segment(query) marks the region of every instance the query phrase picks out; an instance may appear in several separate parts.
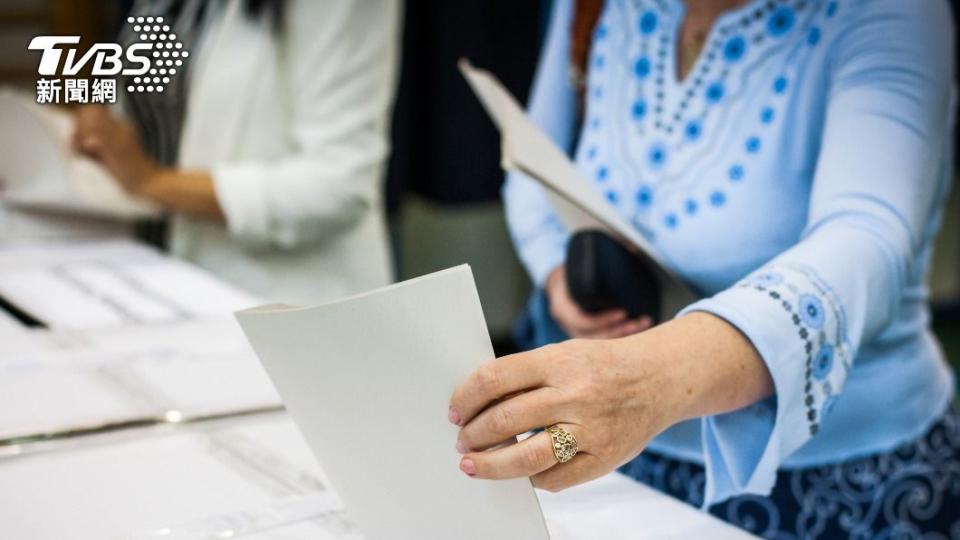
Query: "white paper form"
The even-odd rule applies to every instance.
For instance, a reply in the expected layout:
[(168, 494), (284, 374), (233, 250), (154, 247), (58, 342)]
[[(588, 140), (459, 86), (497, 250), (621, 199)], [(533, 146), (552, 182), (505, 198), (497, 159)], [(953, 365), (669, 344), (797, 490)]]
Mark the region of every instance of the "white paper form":
[(280, 407), (280, 399), (235, 322), (227, 319), (151, 326), (122, 327), (81, 332), (30, 331), (18, 338), (5, 341), (0, 353), (0, 440), (54, 434), (125, 422), (190, 418)]
[(523, 173), (540, 183), (548, 200), (568, 230), (573, 232), (594, 229), (602, 230), (619, 239), (629, 248), (647, 260), (661, 285), (662, 307), (661, 320), (672, 318), (677, 312), (697, 299), (697, 294), (667, 267), (657, 249), (652, 245), (605, 200), (596, 189), (587, 182), (566, 155), (529, 119), (516, 101), (495, 77), (486, 71), (474, 68), (466, 60), (461, 60), (459, 67), (464, 76), (501, 133), (501, 159), (503, 169)]
[(73, 121), (69, 114), (51, 107), (41, 107), (26, 97), (9, 91), (0, 91), (0, 157), (0, 178), (4, 178), (5, 188), (0, 195), (0, 200), (14, 207), (128, 220), (158, 214), (157, 208), (151, 204), (128, 197), (106, 171), (92, 160), (75, 154), (70, 148), (69, 141), (73, 131)]
[(494, 357), (469, 266), (461, 266), (344, 300), (309, 308), (266, 307), (238, 313), (238, 319), (288, 408), (363, 535), (369, 540), (522, 538), (526, 540), (547, 539), (547, 532), (529, 479), (493, 482), (472, 480), (458, 470), (459, 455), (453, 450), (458, 430), (446, 420), (450, 394), (460, 382), (482, 362)]
[[(326, 513), (337, 512), (339, 525), (346, 521), (335, 496), (324, 496), (325, 488), (311, 473), (286, 460), (274, 449), (290, 444), (304, 444), (286, 415), (274, 414), (203, 425), (185, 426), (170, 430), (138, 430), (62, 442), (37, 452), (27, 449), (19, 456), (0, 458), (0, 538), (19, 539), (123, 540), (132, 538), (197, 539), (244, 537), (240, 532), (250, 532), (291, 521), (293, 517), (262, 512), (293, 498), (310, 497), (312, 518), (320, 518)], [(305, 539), (332, 540), (321, 527), (313, 527)], [(267, 424), (277, 439), (259, 439), (256, 427)], [(188, 536), (174, 534), (200, 530), (200, 525), (209, 534)], [(177, 524), (190, 524), (189, 529)]]
[(0, 309), (0, 340), (7, 336), (24, 332), (25, 328), (20, 322)]
[(604, 477), (557, 493), (537, 492), (551, 532), (551, 540), (663, 540), (682, 539), (747, 540), (755, 537), (708, 514), (617, 473), (613, 473)]
[(27, 242), (6, 244), (0, 248), (0, 295), (30, 315), (52, 328), (63, 329), (83, 329), (127, 325), (163, 323), (210, 317), (226, 318), (233, 311), (257, 304), (258, 300), (200, 269), (132, 242), (115, 240), (104, 242)]
[[(749, 540), (757, 537), (617, 473), (613, 473), (604, 477), (557, 493), (537, 492), (543, 507), (551, 540), (670, 540), (674, 539)], [(225, 516), (211, 516), (201, 521), (169, 526), (136, 534), (132, 540), (204, 540), (227, 537), (226, 523), (240, 523), (243, 527), (234, 527), (229, 537), (251, 540), (360, 540), (342, 509), (342, 503), (331, 492), (315, 492), (299, 497), (292, 497), (269, 507)]]

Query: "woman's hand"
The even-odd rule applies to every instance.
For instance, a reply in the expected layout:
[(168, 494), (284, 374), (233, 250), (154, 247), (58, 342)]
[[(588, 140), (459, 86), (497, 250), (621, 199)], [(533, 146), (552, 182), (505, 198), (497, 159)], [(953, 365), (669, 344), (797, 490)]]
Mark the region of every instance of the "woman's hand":
[(627, 313), (622, 310), (612, 310), (596, 314), (587, 313), (580, 308), (569, 294), (564, 267), (560, 266), (551, 272), (547, 279), (545, 286), (551, 315), (567, 335), (576, 338), (608, 339), (626, 336), (646, 330), (652, 326), (652, 318), (644, 316), (636, 320), (627, 319)]
[(73, 146), (76, 151), (101, 163), (116, 179), (127, 193), (139, 194), (142, 188), (152, 177), (160, 172), (160, 168), (146, 152), (134, 125), (127, 120), (115, 117), (104, 106), (85, 106), (77, 109), (75, 116), (75, 129), (73, 137)]
[[(633, 458), (660, 432), (680, 420), (738, 409), (766, 397), (773, 391), (769, 373), (753, 346), (739, 331), (718, 317), (705, 313), (693, 313), (633, 336), (616, 340), (575, 340), (505, 357), (484, 364), (454, 391), (448, 418), (461, 427), (456, 449), (463, 455), (459, 466), (464, 473), (477, 478), (501, 479), (530, 476), (536, 487), (555, 491), (602, 476)], [(579, 442), (579, 453), (571, 460), (560, 465), (554, 455), (551, 437), (543, 431), (521, 442), (511, 444), (516, 435), (555, 424), (570, 431)]]
[(160, 167), (146, 152), (135, 127), (129, 121), (112, 116), (106, 108), (101, 106), (83, 106), (75, 112), (76, 124), (73, 140), (75, 150), (101, 163), (116, 179), (126, 192), (154, 202), (169, 210), (207, 218), (223, 223), (225, 218), (217, 196), (212, 176), (206, 171), (189, 171)]

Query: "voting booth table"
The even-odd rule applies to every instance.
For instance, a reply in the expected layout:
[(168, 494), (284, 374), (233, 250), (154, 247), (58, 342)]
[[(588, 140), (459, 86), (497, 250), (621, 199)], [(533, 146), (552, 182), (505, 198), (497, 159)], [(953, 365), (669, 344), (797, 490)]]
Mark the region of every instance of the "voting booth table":
[[(749, 538), (748, 534), (616, 473), (559, 493), (536, 492), (527, 478), (495, 482), (468, 478), (457, 469), (456, 427), (446, 421), (447, 404), (455, 385), (493, 353), (470, 268), (462, 266), (320, 306), (272, 306), (202, 270), (130, 239), (131, 220), (157, 214), (155, 208), (127, 198), (101, 168), (69, 151), (70, 118), (0, 92), (0, 111), (22, 129), (0, 129), (0, 174), (8, 183), (0, 202), (0, 539), (119, 539), (391, 539), (501, 538), (529, 540), (566, 539)], [(545, 145), (493, 79), (463, 68), (501, 129), (514, 131), (509, 160), (534, 172), (562, 197), (583, 197), (561, 156), (549, 164), (520, 159)], [(584, 199), (572, 218), (590, 223), (591, 200)], [(602, 221), (600, 225), (631, 240), (628, 227)]]
[[(349, 539), (365, 537), (352, 514), (367, 516), (384, 510), (356, 495), (370, 489), (370, 501), (380, 500), (377, 489), (395, 489), (399, 476), (352, 478), (353, 470), (367, 466), (381, 475), (383, 464), (344, 463), (338, 440), (323, 441), (319, 454), (287, 413), (282, 400), (238, 325), (234, 313), (263, 303), (208, 274), (147, 247), (126, 240), (64, 239), (24, 240), (0, 239), (0, 341), (0, 537), (15, 539), (194, 539), (217, 538), (286, 539)], [(503, 521), (544, 522), (553, 539), (636, 538), (747, 538), (746, 534), (617, 474), (559, 493), (537, 492), (528, 516), (503, 507)], [(429, 500), (445, 499), (456, 505), (458, 492), (432, 492), (451, 485), (436, 479), (456, 473), (455, 428), (451, 426), (447, 460), (435, 464), (436, 473), (402, 489), (409, 496), (395, 500), (383, 519), (400, 519), (403, 514), (430, 515)], [(314, 406), (323, 408), (331, 384), (318, 380), (312, 404), (294, 397), (298, 421)], [(389, 538), (431, 538), (429, 534), (398, 527)], [(468, 267), (446, 271), (462, 285), (473, 284)], [(330, 419), (340, 404), (330, 401), (323, 417)], [(425, 375), (420, 387), (428, 388), (432, 381)], [(501, 516), (486, 514), (482, 519), (497, 521)], [(459, 536), (471, 539), (473, 531), (466, 529)], [(351, 494), (347, 505), (337, 493)]]

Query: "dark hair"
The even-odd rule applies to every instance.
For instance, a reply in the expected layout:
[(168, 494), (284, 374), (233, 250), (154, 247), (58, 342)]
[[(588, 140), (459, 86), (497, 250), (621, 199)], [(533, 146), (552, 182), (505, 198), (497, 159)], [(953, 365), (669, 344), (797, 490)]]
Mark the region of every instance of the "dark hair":
[(283, 15), (285, 4), (285, 0), (244, 0), (244, 6), (246, 14), (252, 18), (270, 17), (275, 28), (279, 31)]

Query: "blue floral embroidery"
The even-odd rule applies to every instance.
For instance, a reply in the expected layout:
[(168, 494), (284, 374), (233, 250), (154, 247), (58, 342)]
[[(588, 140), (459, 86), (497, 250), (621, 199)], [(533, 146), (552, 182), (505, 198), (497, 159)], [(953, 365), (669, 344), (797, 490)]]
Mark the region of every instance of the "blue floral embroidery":
[(645, 117), (647, 110), (646, 102), (644, 100), (640, 99), (633, 104), (631, 112), (633, 117), (636, 119), (641, 119)]
[[(625, 112), (636, 124), (636, 130), (651, 144), (641, 158), (645, 158), (647, 170), (658, 171), (665, 168), (674, 160), (672, 154), (704, 139), (706, 130), (713, 127), (706, 120), (710, 106), (726, 101), (734, 90), (731, 75), (734, 65), (755, 57), (761, 58), (761, 49), (792, 32), (802, 44), (806, 40), (811, 46), (822, 40), (822, 26), (800, 21), (808, 6), (818, 6), (829, 15), (836, 10), (836, 0), (806, 0), (770, 1), (746, 11), (736, 21), (720, 24), (714, 29), (716, 37), (702, 53), (703, 58), (680, 88), (681, 94), (672, 109), (668, 99), (667, 70), (676, 14), (667, 1), (653, 2), (637, 1), (639, 8), (629, 18), (635, 21), (630, 30), (611, 26), (618, 12), (631, 9), (628, 4), (609, 4), (595, 34), (596, 46), (591, 67), (597, 68), (598, 76), (603, 77), (615, 59), (623, 62), (637, 89)], [(695, 197), (680, 198), (670, 212), (677, 218), (669, 221), (675, 229), (683, 217), (699, 214), (700, 204), (718, 208), (726, 205), (729, 192), (715, 184)], [(752, 155), (760, 153), (767, 142), (759, 131), (741, 139), (745, 153), (727, 164), (726, 177), (732, 183), (744, 181)], [(639, 34), (639, 46), (624, 57), (609, 49), (612, 44), (609, 39), (614, 31)], [(648, 184), (634, 191), (635, 211), (640, 212), (653, 205), (653, 192)], [(775, 104), (769, 102), (756, 112), (760, 125), (772, 125), (780, 113)], [(590, 102), (612, 97), (606, 87), (590, 84)], [(771, 83), (774, 94), (785, 94), (790, 83), (784, 73)], [(600, 128), (600, 118), (595, 114), (588, 114), (587, 129)], [(650, 140), (647, 130), (653, 128), (662, 132), (666, 138)], [(695, 110), (697, 96), (702, 96), (704, 109)], [(596, 150), (586, 154), (588, 160), (595, 160)]]
[(740, 36), (736, 36), (729, 39), (724, 46), (723, 53), (725, 59), (729, 62), (735, 62), (741, 59), (745, 55), (747, 48), (746, 40)]
[(788, 86), (788, 82), (787, 77), (781, 76), (774, 81), (773, 89), (775, 93), (779, 94), (783, 94), (787, 90)]
[(635, 62), (634, 67), (634, 72), (639, 78), (643, 79), (647, 77), (650, 73), (651, 65), (650, 60), (646, 57), (641, 57)]
[(833, 346), (828, 343), (824, 343), (821, 347), (816, 356), (813, 367), (813, 376), (818, 380), (823, 380), (828, 376), (831, 371), (833, 366), (834, 352)]
[(784, 311), (793, 325), (802, 347), (796, 354), (803, 354), (803, 401), (810, 434), (814, 435), (819, 431), (827, 400), (841, 391), (845, 380), (841, 377), (849, 370), (849, 352), (844, 321), (843, 307), (831, 289), (810, 268), (788, 263), (782, 267), (766, 269), (752, 275), (740, 282), (739, 287), (754, 289), (770, 299)]
[(822, 303), (817, 296), (810, 294), (802, 294), (799, 299), (799, 313), (805, 324), (810, 327), (816, 329), (820, 329), (823, 325), (825, 316)]
[(752, 285), (766, 287), (772, 287), (783, 283), (783, 277), (781, 274), (773, 272), (762, 272), (764, 273), (757, 274), (749, 278), (748, 282)]
[(767, 23), (767, 30), (772, 36), (777, 37), (784, 35), (794, 26), (796, 16), (793, 8), (782, 6), (774, 10), (770, 16)]
[(663, 166), (667, 160), (668, 156), (668, 153), (665, 146), (659, 143), (655, 143), (650, 149), (648, 155), (648, 159), (652, 167), (659, 168)]
[(833, 17), (836, 13), (838, 6), (837, 1), (833, 1), (828, 4), (828, 5), (826, 9), (826, 13), (827, 17)]
[(720, 207), (724, 205), (726, 201), (726, 195), (722, 191), (716, 190), (711, 193), (709, 199), (711, 205), (715, 207)]
[(706, 91), (706, 98), (709, 102), (713, 103), (717, 103), (723, 98), (725, 90), (723, 83), (718, 81), (709, 85)]
[(769, 107), (765, 107), (761, 112), (760, 118), (762, 123), (767, 124), (771, 124), (775, 117), (775, 112), (773, 108)]
[(832, 395), (826, 399), (822, 407), (821, 412), (821, 417), (826, 416), (831, 413), (835, 406), (837, 401), (837, 395)]
[(608, 177), (609, 173), (608, 167), (602, 166), (597, 169), (596, 175), (596, 179), (601, 182), (605, 181)]
[(658, 20), (656, 14), (651, 11), (647, 11), (641, 16), (639, 26), (641, 33), (645, 35), (649, 35), (656, 31), (658, 24)]
[(614, 191), (607, 191), (606, 193), (606, 197), (610, 203), (614, 204), (618, 204), (619, 198), (618, 194)]
[(645, 207), (649, 206), (652, 202), (653, 198), (653, 194), (651, 188), (645, 185), (639, 188), (637, 192), (636, 197), (637, 203), (641, 206)]
[(675, 213), (668, 213), (664, 219), (664, 223), (667, 227), (672, 229), (677, 227), (678, 223), (678, 219)]

